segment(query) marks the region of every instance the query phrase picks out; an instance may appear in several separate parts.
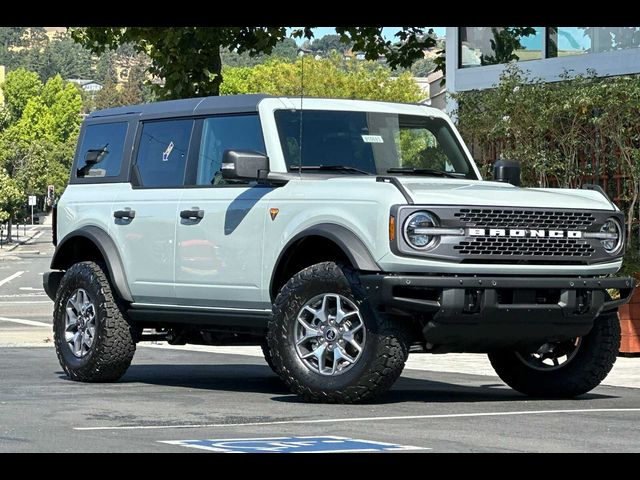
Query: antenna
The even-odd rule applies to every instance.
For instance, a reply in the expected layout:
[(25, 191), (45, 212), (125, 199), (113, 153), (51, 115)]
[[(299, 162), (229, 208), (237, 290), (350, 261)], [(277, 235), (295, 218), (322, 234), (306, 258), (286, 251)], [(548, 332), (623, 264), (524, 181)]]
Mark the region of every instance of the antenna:
[(304, 61), (305, 53), (311, 53), (311, 51), (300, 47), (298, 49), (298, 54), (301, 58), (301, 76), (300, 93), (300, 97), (299, 126), (299, 165), (298, 163), (299, 176), (301, 179), (302, 169), (302, 153), (303, 131), (303, 110), (304, 88)]

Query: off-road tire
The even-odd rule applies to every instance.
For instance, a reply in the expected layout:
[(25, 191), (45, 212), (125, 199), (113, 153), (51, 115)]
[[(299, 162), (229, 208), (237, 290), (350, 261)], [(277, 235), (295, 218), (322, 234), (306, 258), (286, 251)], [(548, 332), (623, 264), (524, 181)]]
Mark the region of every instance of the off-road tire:
[[(54, 308), (53, 328), (56, 353), (61, 366), (71, 380), (85, 382), (113, 382), (122, 377), (130, 365), (136, 349), (136, 331), (129, 324), (124, 316), (121, 304), (114, 293), (103, 266), (95, 262), (85, 261), (73, 265), (65, 273), (57, 293)], [(96, 309), (96, 335), (89, 351), (83, 358), (74, 356), (65, 340), (66, 303), (69, 298), (78, 287), (84, 289), (93, 301)]]
[(489, 354), (489, 359), (498, 376), (508, 385), (515, 390), (533, 397), (558, 398), (572, 398), (586, 393), (598, 386), (611, 370), (615, 362), (620, 345), (620, 326), (617, 312), (603, 314), (597, 318), (591, 331), (581, 339), (581, 343), (575, 356), (567, 364), (556, 370), (544, 371), (534, 369), (526, 364), (512, 351), (502, 351)]
[[(275, 301), (268, 331), (268, 342), (276, 372), (293, 392), (310, 402), (335, 403), (355, 403), (372, 399), (388, 390), (401, 374), (408, 355), (409, 347), (406, 332), (393, 321), (374, 311), (367, 300), (357, 274), (349, 268), (332, 262), (323, 262), (306, 268), (295, 275), (283, 286)], [(366, 341), (360, 358), (349, 370), (335, 376), (325, 376), (311, 370), (298, 357), (294, 344), (294, 328), (299, 311), (309, 299), (324, 293), (335, 293), (347, 297), (358, 306), (366, 331)]]

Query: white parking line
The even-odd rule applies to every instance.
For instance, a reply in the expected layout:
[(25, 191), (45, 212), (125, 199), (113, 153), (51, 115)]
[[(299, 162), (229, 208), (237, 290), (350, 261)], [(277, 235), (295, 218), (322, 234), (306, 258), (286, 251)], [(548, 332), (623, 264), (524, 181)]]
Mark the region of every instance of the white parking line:
[(20, 276), (26, 272), (23, 271), (19, 271), (2, 280), (0, 280), (0, 286), (4, 285), (4, 284), (9, 282)]
[(0, 321), (4, 321), (33, 326), (46, 327), (52, 328), (52, 325), (48, 323), (35, 321), (31, 320), (11, 318), (5, 317), (0, 317)]
[(36, 300), (34, 301), (0, 301), (0, 305), (9, 304), (49, 304), (54, 302), (51, 300)]
[(302, 424), (346, 423), (363, 422), (389, 421), (406, 420), (461, 418), (480, 417), (536, 415), (551, 414), (593, 413), (610, 412), (640, 412), (640, 408), (603, 408), (599, 409), (576, 409), (496, 412), (487, 412), (452, 414), (422, 415), (348, 418), (320, 419), (261, 422), (206, 424), (162, 425), (143, 425), (87, 427), (74, 427), (74, 430), (90, 431), (95, 430), (136, 430), (169, 429), (212, 428), (234, 427)]

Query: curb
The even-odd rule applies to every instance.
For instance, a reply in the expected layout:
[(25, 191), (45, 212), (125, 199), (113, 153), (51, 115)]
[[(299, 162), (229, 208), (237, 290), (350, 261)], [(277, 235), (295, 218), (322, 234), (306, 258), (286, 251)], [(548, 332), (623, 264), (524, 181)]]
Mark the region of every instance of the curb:
[(29, 237), (23, 240), (20, 240), (7, 247), (3, 246), (3, 247), (0, 251), (0, 257), (2, 257), (3, 253), (7, 253), (11, 252), (17, 248), (17, 247), (22, 246), (26, 244), (34, 238), (39, 232), (38, 230), (35, 230)]

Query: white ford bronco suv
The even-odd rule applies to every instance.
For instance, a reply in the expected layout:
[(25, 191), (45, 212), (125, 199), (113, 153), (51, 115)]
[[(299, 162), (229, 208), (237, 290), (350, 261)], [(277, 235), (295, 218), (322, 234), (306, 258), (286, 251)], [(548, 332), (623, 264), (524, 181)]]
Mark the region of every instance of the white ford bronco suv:
[(634, 279), (610, 276), (621, 268), (625, 232), (623, 215), (597, 186), (577, 190), (519, 188), (519, 166), (514, 162), (498, 161), (493, 181), (484, 181), (459, 133), (444, 113), (426, 106), (367, 101), (241, 95), (179, 100), (95, 111), (83, 122), (69, 184), (56, 207), (54, 229), (55, 255), (43, 281), (46, 292), (54, 301), (54, 336), (58, 359), (70, 379), (87, 382), (115, 381), (127, 371), (139, 341), (162, 339), (172, 344), (261, 345), (268, 364), (294, 392), (310, 402), (358, 402), (383, 393), (397, 380), (410, 353), (487, 352), (497, 374), (512, 388), (531, 396), (571, 397), (590, 391), (603, 380), (615, 362), (621, 336), (616, 309), (632, 295)]

